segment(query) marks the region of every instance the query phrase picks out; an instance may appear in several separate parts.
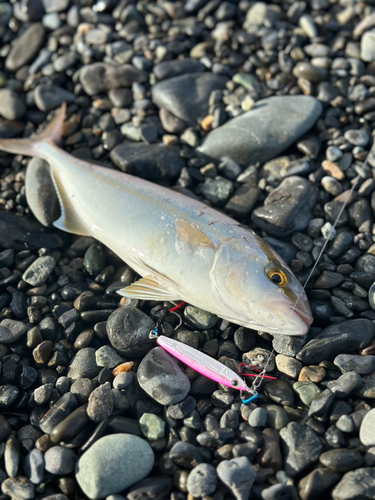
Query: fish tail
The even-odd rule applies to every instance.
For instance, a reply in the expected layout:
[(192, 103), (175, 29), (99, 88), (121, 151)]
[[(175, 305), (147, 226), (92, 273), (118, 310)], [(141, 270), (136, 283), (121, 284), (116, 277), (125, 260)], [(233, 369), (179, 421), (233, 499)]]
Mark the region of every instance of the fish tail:
[(0, 139), (0, 150), (10, 153), (36, 157), (44, 159), (43, 148), (37, 148), (42, 143), (59, 143), (61, 136), (62, 128), (66, 114), (66, 104), (64, 101), (59, 112), (56, 116), (48, 125), (42, 133), (34, 138), (20, 139)]

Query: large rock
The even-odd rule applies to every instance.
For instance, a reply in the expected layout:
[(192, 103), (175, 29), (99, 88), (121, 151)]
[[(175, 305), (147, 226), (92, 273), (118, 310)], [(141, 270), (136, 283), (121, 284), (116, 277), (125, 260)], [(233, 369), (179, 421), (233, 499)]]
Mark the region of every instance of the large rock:
[(318, 364), (322, 359), (331, 360), (335, 358), (338, 354), (344, 354), (359, 350), (363, 347), (373, 338), (375, 331), (375, 327), (374, 323), (367, 319), (357, 319), (330, 326), (322, 330), (315, 339), (309, 341), (298, 353), (296, 357), (306, 365), (313, 364)]
[(332, 493), (333, 500), (373, 500), (375, 497), (375, 467), (368, 467), (366, 468), (360, 468), (346, 473), (334, 489)]
[(113, 149), (110, 154), (111, 159), (116, 166), (124, 172), (153, 181), (176, 179), (185, 165), (185, 161), (180, 155), (180, 148), (176, 146), (165, 147), (164, 145), (138, 143), (131, 141), (125, 141)]
[(195, 125), (207, 115), (209, 106), (208, 102), (211, 91), (219, 89), (223, 89), (228, 79), (227, 77), (210, 73), (189, 73), (165, 80), (158, 83), (152, 87), (152, 101), (160, 108), (166, 109), (175, 116), (183, 120), (190, 125)]
[(309, 96), (275, 96), (258, 101), (251, 110), (233, 119), (209, 133), (198, 150), (213, 158), (220, 159), (225, 156), (229, 158), (246, 167), (249, 163), (262, 162), (277, 156), (309, 130), (315, 123), (322, 111), (322, 104), (314, 98)]
[(89, 448), (89, 450), (82, 455), (77, 464), (76, 471), (76, 479), (83, 492), (92, 500), (100, 499), (110, 495), (118, 493), (124, 490), (130, 486), (147, 477), (154, 464), (154, 454), (149, 444), (144, 440), (137, 436), (128, 434), (112, 434), (104, 437), (100, 439)]

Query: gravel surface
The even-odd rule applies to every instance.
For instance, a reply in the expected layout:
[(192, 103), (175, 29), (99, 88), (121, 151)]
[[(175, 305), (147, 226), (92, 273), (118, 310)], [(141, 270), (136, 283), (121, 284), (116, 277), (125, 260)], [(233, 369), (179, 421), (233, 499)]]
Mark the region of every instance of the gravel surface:
[[(120, 298), (116, 292), (136, 280), (135, 272), (95, 239), (64, 234), (51, 226), (61, 211), (46, 162), (0, 152), (0, 500), (68, 499), (145, 500), (235, 499), (240, 500), (369, 500), (375, 497), (375, 173), (374, 127), (375, 117), (375, 7), (373, 1), (329, 0), (256, 2), (245, 0), (130, 1), (98, 0), (23, 0), (0, 3), (0, 138), (26, 137), (43, 130), (64, 101), (68, 106), (61, 147), (78, 158), (133, 174), (199, 199), (251, 227), (277, 250), (303, 284), (328, 237), (329, 244), (306, 289), (315, 320), (307, 335), (301, 338), (267, 334), (246, 329), (187, 304), (179, 313), (184, 321), (172, 336), (236, 369), (240, 362), (256, 364), (261, 370), (273, 349), (267, 372), (278, 380), (263, 382), (257, 402), (243, 405), (238, 393), (185, 368), (148, 338), (165, 304)], [(355, 188), (333, 231), (332, 227), (354, 182)], [(167, 315), (163, 326), (172, 335), (175, 317)]]

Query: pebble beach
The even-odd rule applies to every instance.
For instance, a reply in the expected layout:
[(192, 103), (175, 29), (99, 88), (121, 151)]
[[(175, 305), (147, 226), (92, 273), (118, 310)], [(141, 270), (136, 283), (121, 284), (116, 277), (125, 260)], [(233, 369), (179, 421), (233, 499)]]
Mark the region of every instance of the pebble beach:
[(257, 367), (276, 379), (262, 381), (259, 399), (243, 405), (238, 391), (222, 386), (178, 362), (149, 337), (164, 309), (176, 304), (121, 298), (117, 292), (138, 279), (134, 271), (105, 246), (91, 237), (70, 235), (53, 227), (61, 212), (48, 164), (43, 160), (0, 152), (0, 500), (371, 500), (375, 499), (375, 70), (375, 2), (371, 0), (271, 0), (265, 3), (246, 0), (24, 0), (0, 2), (0, 138), (26, 138), (43, 131), (65, 102), (68, 106), (61, 147), (77, 158), (149, 180), (203, 202), (251, 228), (277, 251), (301, 283), (305, 285), (315, 321), (305, 336), (272, 335), (239, 326), (187, 303), (177, 310), (183, 324), (172, 313), (163, 318), (164, 334), (207, 354), (237, 372), (240, 362)]

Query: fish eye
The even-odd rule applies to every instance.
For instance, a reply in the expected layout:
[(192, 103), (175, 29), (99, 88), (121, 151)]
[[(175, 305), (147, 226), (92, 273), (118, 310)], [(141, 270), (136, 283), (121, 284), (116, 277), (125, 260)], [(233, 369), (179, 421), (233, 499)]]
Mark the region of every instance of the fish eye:
[(239, 383), (238, 382), (236, 379), (232, 379), (234, 380), (231, 380), (231, 384), (233, 387), (237, 387)]
[(270, 280), (276, 285), (280, 286), (284, 286), (287, 282), (287, 278), (284, 272), (280, 270), (276, 269), (268, 269), (267, 274)]

